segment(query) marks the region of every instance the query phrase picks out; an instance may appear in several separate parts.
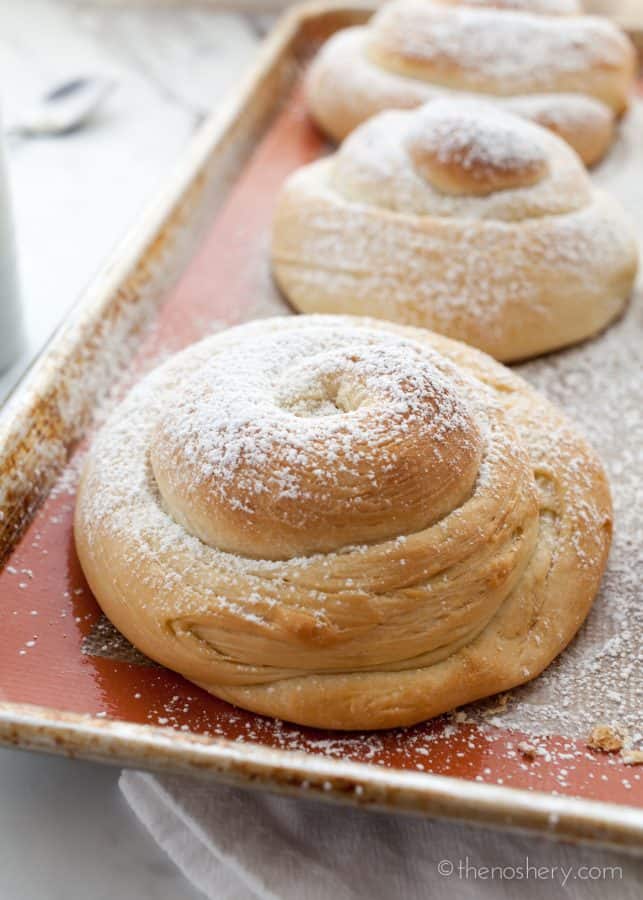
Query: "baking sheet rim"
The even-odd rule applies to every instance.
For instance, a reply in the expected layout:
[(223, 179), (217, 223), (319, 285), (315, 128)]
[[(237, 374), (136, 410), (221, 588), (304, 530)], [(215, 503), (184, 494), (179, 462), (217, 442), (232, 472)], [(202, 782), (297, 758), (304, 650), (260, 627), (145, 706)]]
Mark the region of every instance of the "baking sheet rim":
[(457, 819), (482, 826), (542, 832), (550, 838), (594, 843), (643, 854), (643, 812), (633, 807), (471, 781), (457, 777), (390, 769), (291, 750), (269, 748), (249, 742), (233, 742), (224, 738), (189, 737), (168, 728), (113, 721), (26, 704), (0, 703), (0, 744), (119, 765), (190, 775), (256, 788), (389, 811), (429, 815), (436, 818)]

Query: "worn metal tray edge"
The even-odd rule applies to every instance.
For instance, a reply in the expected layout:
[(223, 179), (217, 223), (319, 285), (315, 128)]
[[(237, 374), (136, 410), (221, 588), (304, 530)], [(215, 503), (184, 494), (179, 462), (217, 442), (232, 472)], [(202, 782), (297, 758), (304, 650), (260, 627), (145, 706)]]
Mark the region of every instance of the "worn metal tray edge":
[[(313, 2), (288, 11), (262, 47), (257, 60), (235, 96), (207, 120), (194, 137), (170, 186), (126, 237), (14, 393), (0, 415), (0, 563), (30, 519), (65, 462), (70, 449), (81, 436), (112, 368), (121, 366), (141, 330), (164, 295), (160, 285), (172, 283), (207, 216), (211, 216), (225, 184), (241, 169), (247, 155), (240, 152), (234, 136), (241, 126), (248, 153), (254, 136), (279, 103), (278, 81), (289, 82), (290, 47), (312, 21), (342, 12), (358, 21), (373, 7), (370, 3)], [(425, 773), (405, 772), (290, 751), (178, 733), (169, 729), (117, 722), (20, 703), (0, 703), (0, 744), (150, 770), (180, 772), (241, 785), (376, 808), (466, 820), (479, 825), (537, 831), (554, 838), (595, 843), (643, 853), (643, 813), (631, 807), (529, 791)], [(122, 337), (123, 357), (107, 361), (100, 356), (116, 334)], [(85, 386), (76, 396), (69, 386), (76, 380)]]
[(515, 830), (538, 830), (550, 838), (601, 844), (638, 854), (642, 850), (643, 816), (634, 808), (474, 782), (447, 776), (400, 771), (307, 754), (300, 751), (273, 749), (257, 745), (176, 732), (172, 729), (104, 720), (27, 705), (0, 703), (0, 744), (32, 750), (88, 759), (115, 765), (186, 774), (242, 786), (377, 809), (463, 820), (478, 825)]

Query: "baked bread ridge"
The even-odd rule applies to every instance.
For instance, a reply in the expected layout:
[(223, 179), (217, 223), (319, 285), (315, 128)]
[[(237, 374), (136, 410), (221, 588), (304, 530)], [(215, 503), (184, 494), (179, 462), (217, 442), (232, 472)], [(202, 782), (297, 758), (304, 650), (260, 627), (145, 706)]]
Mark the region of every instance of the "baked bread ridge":
[(358, 125), (382, 110), (411, 108), (443, 97), (483, 98), (553, 130), (574, 147), (588, 167), (603, 158), (615, 135), (616, 118), (626, 110), (635, 72), (636, 54), (628, 38), (609, 21), (589, 16), (556, 17), (505, 9), (451, 6), (425, 0), (395, 0), (378, 11), (366, 26), (345, 29), (330, 37), (312, 62), (307, 78), (307, 99), (312, 118), (334, 141), (341, 141)]
[(362, 125), (348, 137), (336, 154), (299, 169), (285, 183), (278, 202), (273, 227), (273, 270), (280, 288), (295, 307), (305, 313), (346, 313), (374, 316), (430, 329), (470, 344), (503, 361), (514, 361), (557, 349), (595, 335), (620, 313), (631, 291), (637, 269), (638, 249), (630, 221), (614, 199), (595, 189), (575, 153), (552, 133), (488, 104), (441, 100), (412, 111), (385, 111)]
[[(81, 479), (75, 518), (76, 547), (85, 575), (104, 612), (136, 647), (217, 696), (251, 710), (306, 725), (344, 730), (405, 726), (534, 678), (565, 647), (585, 618), (598, 589), (609, 547), (612, 520), (608, 484), (597, 456), (560, 413), (519, 378), (477, 350), (437, 335), (376, 320), (351, 317), (303, 316), (264, 320), (233, 328), (190, 347), (144, 378), (107, 422), (92, 447)], [(481, 450), (481, 462), (473, 492), (440, 520), (415, 533), (294, 559), (264, 560), (224, 553), (194, 537), (166, 511), (152, 469), (150, 452), (157, 425), (192, 378), (210, 364), (227, 368), (234, 357), (242, 370), (247, 351), (270, 344), (306, 356), (311, 339), (325, 352), (353, 347), (358, 362), (345, 355), (347, 368), (408, 348), (410, 357), (402, 382), (445, 379), (473, 416), (466, 440)], [(316, 411), (311, 429), (342, 427), (342, 414), (321, 426)], [(327, 365), (321, 357), (314, 365), (326, 373)], [(424, 443), (427, 452), (440, 443)], [(196, 446), (187, 440), (186, 455)]]

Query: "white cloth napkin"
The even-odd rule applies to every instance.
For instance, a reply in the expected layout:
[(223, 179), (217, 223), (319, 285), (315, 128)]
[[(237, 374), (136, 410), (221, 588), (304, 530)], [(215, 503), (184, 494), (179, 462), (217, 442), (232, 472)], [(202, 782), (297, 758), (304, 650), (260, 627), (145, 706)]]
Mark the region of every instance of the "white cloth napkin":
[(565, 845), (534, 837), (400, 815), (387, 814), (233, 788), (179, 776), (156, 776), (139, 772), (123, 772), (120, 781), (121, 790), (135, 813), (189, 880), (211, 900), (385, 900), (398, 897), (407, 900), (470, 900), (513, 900), (517, 895), (526, 900), (542, 900), (553, 896), (565, 900), (634, 900), (641, 897), (643, 860), (589, 847)]

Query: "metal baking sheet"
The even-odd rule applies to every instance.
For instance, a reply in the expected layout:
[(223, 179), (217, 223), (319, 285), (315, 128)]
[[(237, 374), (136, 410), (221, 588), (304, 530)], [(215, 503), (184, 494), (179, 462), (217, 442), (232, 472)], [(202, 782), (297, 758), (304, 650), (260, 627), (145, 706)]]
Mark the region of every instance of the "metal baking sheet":
[[(303, 728), (236, 710), (141, 656), (103, 618), (85, 582), (73, 549), (72, 526), (75, 487), (88, 441), (105, 414), (135, 380), (170, 353), (231, 323), (290, 310), (271, 282), (268, 255), (269, 230), (277, 189), (289, 172), (329, 150), (306, 116), (301, 87), (302, 71), (313, 52), (334, 30), (365, 19), (366, 10), (326, 4), (302, 7), (287, 15), (264, 46), (257, 65), (237, 94), (204, 125), (166, 192), (122, 246), (0, 415), (0, 742), (145, 768), (174, 771), (345, 802), (458, 818), (489, 825), (534, 829), (556, 837), (600, 842), (643, 851), (643, 767), (626, 765), (622, 756), (591, 751), (585, 743), (583, 715), (597, 688), (583, 677), (560, 703), (560, 665), (530, 686), (415, 727), (375, 733), (332, 733)], [(619, 348), (640, 342), (640, 316), (634, 303), (618, 325), (594, 342), (520, 368), (545, 391), (556, 393), (552, 371), (561, 385), (609, 360), (608, 376), (628, 382), (630, 359)], [(628, 193), (626, 158), (642, 116), (639, 108), (607, 164), (596, 176)], [(565, 656), (580, 671), (574, 652), (593, 652), (603, 621), (594, 617)], [(630, 706), (641, 689), (637, 670), (617, 698)], [(633, 535), (620, 530), (617, 502), (617, 561), (623, 562)], [(611, 572), (598, 609), (615, 603)], [(582, 418), (590, 419), (593, 394), (583, 390)], [(634, 422), (628, 405), (627, 434), (643, 427), (641, 415)], [(610, 453), (613, 483), (621, 436)], [(620, 675), (614, 667), (602, 673), (610, 683)], [(593, 379), (590, 391), (601, 390), (600, 378)], [(570, 398), (560, 387), (560, 403)]]

